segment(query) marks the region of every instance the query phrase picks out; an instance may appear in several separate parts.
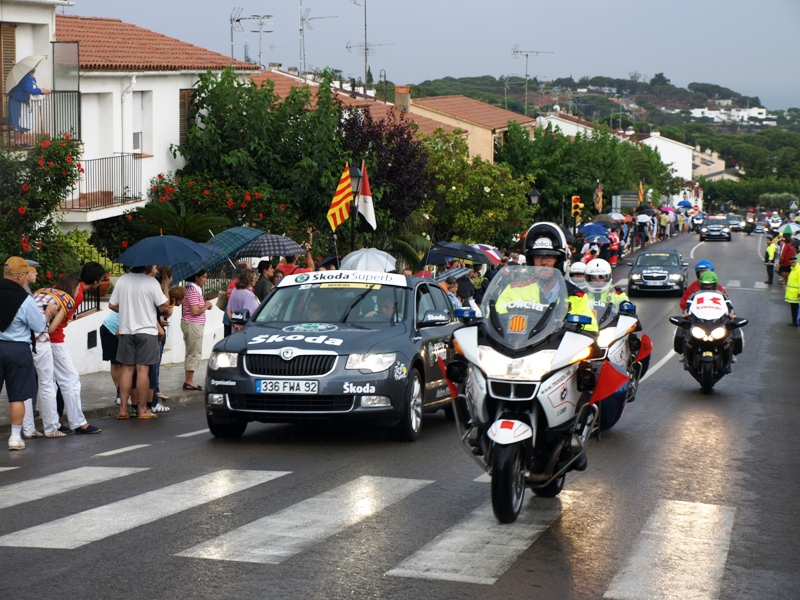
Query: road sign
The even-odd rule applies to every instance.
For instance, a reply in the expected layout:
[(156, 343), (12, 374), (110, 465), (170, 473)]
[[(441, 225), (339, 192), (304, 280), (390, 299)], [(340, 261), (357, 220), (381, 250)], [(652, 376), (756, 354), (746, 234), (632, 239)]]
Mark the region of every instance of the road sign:
[(790, 204), (790, 210), (796, 210), (798, 209), (798, 205), (796, 201), (792, 201)]
[(699, 205), (694, 205), (693, 208), (695, 210), (699, 210)]

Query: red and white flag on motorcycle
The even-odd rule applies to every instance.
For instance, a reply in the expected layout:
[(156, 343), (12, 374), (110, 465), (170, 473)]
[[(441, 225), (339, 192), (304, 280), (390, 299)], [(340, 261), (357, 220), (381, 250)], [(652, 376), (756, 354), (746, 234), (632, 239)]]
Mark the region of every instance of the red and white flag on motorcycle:
[(373, 230), (377, 230), (377, 225), (374, 210), (373, 201), (367, 171), (366, 163), (362, 159), (362, 167), (361, 165), (362, 177), (359, 193), (356, 200), (358, 208), (358, 212), (364, 216), (365, 220), (369, 223)]
[(595, 387), (590, 399), (590, 405), (595, 404), (609, 397), (618, 391), (626, 384), (630, 381), (628, 374), (618, 366), (606, 360), (600, 370)]

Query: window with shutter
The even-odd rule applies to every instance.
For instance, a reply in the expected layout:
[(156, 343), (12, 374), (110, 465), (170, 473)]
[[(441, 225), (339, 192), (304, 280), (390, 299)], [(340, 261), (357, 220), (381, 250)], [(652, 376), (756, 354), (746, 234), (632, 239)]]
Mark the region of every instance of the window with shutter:
[(193, 123), (190, 119), (191, 110), (194, 99), (194, 89), (180, 89), (180, 95), (179, 118), (179, 145), (185, 146), (187, 134)]
[(4, 89), (7, 77), (16, 62), (16, 38), (15, 40), (16, 27), (14, 24), (6, 23), (0, 23), (0, 74), (3, 76), (0, 80), (0, 98), (2, 98), (2, 102), (0, 102), (0, 117), (4, 117), (7, 113), (7, 104), (5, 96), (9, 90)]
[(142, 133), (143, 129), (142, 106), (142, 92), (138, 91), (134, 91), (132, 94), (132, 118), (133, 124), (132, 128), (133, 134), (133, 151), (136, 153), (142, 153)]

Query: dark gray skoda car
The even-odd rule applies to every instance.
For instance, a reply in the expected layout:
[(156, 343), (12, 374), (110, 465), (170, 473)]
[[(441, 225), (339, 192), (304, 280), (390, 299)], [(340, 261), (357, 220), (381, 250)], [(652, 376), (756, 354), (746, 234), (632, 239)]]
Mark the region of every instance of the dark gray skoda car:
[(377, 272), (345, 271), (320, 271), (285, 277), (253, 314), (233, 314), (232, 322), (245, 325), (241, 330), (215, 344), (209, 360), (206, 381), (206, 414), (211, 433), (218, 437), (239, 437), (249, 422), (288, 422), (327, 418), (363, 419), (394, 426), (404, 439), (415, 440), (421, 431), (423, 413), (442, 409), (452, 419), (451, 396), (438, 359), (446, 364), (452, 359), (451, 337), (460, 324), (454, 318), (452, 305), (441, 287), (431, 280)]

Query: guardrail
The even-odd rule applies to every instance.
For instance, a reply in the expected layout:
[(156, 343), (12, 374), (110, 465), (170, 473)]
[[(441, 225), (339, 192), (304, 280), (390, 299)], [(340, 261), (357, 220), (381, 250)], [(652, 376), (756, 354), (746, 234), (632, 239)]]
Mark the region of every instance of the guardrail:
[(44, 136), (56, 137), (68, 133), (75, 139), (81, 139), (81, 97), (78, 91), (54, 91), (47, 95), (28, 96), (27, 103), (14, 96), (4, 94), (0, 103), (0, 146), (23, 149), (33, 146)]

